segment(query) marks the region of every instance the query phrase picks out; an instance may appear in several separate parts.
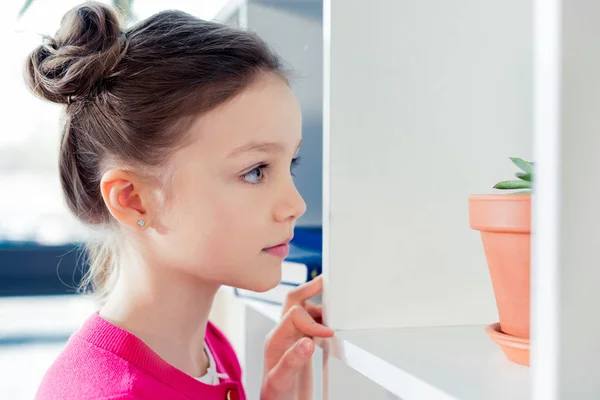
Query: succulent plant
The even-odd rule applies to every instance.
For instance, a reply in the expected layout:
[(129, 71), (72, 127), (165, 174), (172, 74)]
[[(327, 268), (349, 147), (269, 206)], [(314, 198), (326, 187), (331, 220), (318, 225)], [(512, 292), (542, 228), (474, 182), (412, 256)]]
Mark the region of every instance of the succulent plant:
[(497, 183), (494, 187), (495, 189), (506, 190), (513, 190), (518, 189), (525, 190), (526, 193), (532, 191), (533, 171), (534, 163), (532, 162), (526, 161), (520, 158), (512, 157), (509, 159), (522, 171), (515, 174), (518, 179), (514, 180), (510, 180), (504, 181)]

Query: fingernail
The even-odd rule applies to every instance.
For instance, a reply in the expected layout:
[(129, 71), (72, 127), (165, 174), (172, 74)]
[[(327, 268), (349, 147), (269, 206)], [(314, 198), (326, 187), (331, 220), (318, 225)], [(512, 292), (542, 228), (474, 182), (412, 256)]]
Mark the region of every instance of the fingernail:
[(323, 331), (327, 333), (328, 334), (332, 335), (336, 332), (334, 330), (326, 326), (322, 325)]
[(300, 343), (298, 347), (299, 351), (302, 356), (308, 356), (312, 353), (313, 347), (313, 341), (307, 338), (303, 338)]

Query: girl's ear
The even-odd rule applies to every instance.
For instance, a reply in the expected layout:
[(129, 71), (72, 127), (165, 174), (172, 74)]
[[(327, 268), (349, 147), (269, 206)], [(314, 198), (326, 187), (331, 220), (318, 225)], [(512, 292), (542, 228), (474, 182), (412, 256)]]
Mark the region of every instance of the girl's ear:
[(151, 225), (152, 215), (156, 201), (154, 192), (149, 182), (143, 180), (130, 171), (119, 169), (111, 169), (104, 174), (101, 180), (101, 191), (104, 202), (112, 216), (121, 224), (137, 229), (144, 229)]

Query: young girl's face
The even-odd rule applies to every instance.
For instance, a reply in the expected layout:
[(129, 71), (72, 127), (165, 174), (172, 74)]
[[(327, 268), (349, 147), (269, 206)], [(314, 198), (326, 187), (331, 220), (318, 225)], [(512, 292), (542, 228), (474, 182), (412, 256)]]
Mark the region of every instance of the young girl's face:
[(166, 208), (158, 211), (153, 224), (156, 229), (151, 235), (150, 256), (164, 266), (186, 272), (206, 281), (259, 291), (267, 290), (278, 284), (281, 278), (281, 263), (284, 257), (285, 245), (273, 251), (272, 247), (288, 242), (292, 237), (296, 220), (305, 212), (306, 206), (295, 186), (291, 170), (301, 142), (301, 112), (298, 102), (286, 83), (276, 76), (269, 75), (262, 78), (235, 98), (201, 117), (190, 128), (193, 142), (173, 155), (171, 161), (173, 172), (168, 190), (169, 198)]

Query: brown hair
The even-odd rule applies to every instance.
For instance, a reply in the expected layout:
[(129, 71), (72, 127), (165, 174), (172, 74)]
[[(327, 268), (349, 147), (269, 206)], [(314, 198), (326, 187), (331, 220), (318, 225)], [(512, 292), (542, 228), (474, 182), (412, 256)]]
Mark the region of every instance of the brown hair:
[[(100, 180), (107, 168), (117, 165), (141, 169), (164, 166), (172, 152), (184, 144), (186, 128), (194, 117), (207, 112), (230, 99), (249, 86), (262, 73), (276, 73), (284, 79), (286, 75), (278, 58), (256, 34), (199, 19), (180, 11), (161, 12), (124, 31), (118, 13), (102, 3), (88, 2), (72, 9), (64, 16), (59, 30), (54, 37), (45, 37), (44, 42), (30, 54), (26, 62), (26, 80), (29, 87), (36, 95), (56, 103), (66, 104), (66, 118), (60, 146), (59, 168), (62, 187), (69, 209), (84, 223), (109, 228), (114, 222), (101, 197)], [(106, 294), (117, 269), (118, 248), (110, 242), (110, 236), (101, 243), (88, 243), (89, 269), (85, 282), (102, 294)]]

